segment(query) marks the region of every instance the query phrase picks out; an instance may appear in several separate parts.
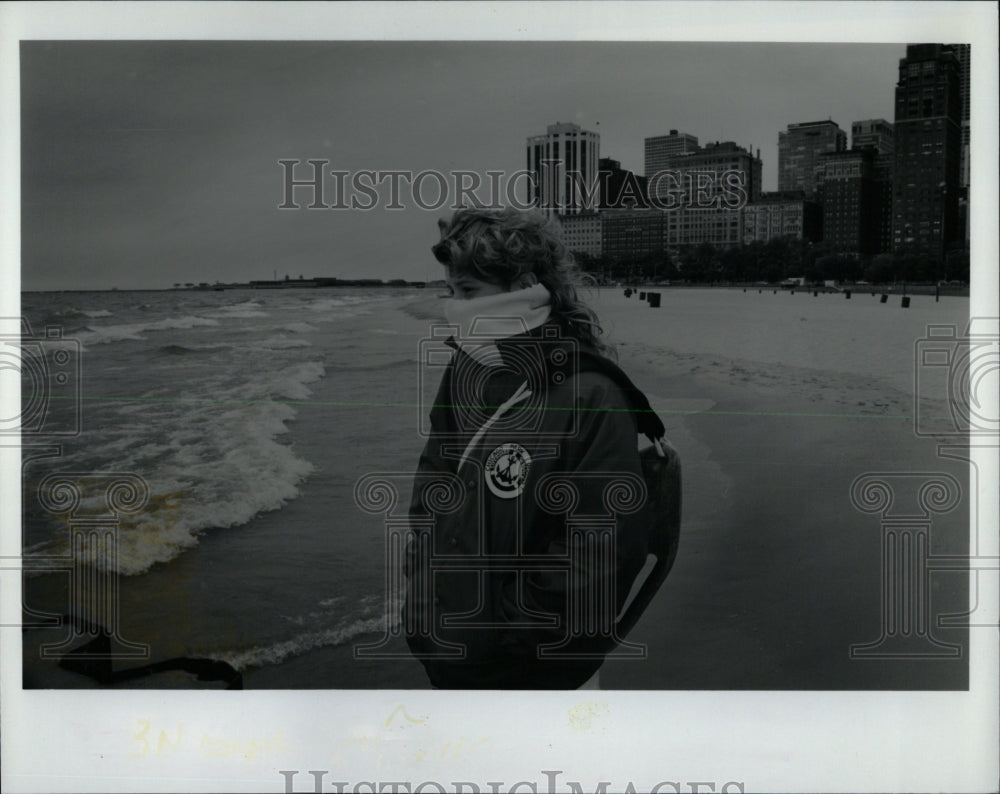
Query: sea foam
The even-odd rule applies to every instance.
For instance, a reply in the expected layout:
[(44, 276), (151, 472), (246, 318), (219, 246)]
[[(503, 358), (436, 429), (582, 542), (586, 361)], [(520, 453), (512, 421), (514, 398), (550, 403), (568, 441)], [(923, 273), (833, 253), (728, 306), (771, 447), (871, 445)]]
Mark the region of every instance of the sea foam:
[[(168, 562), (198, 543), (198, 535), (207, 529), (243, 526), (260, 513), (277, 509), (298, 495), (298, 486), (313, 470), (313, 465), (295, 454), (291, 447), (279, 440), (297, 413), (285, 400), (306, 400), (311, 393), (308, 385), (325, 376), (322, 363), (304, 361), (239, 380), (205, 379), (198, 387), (171, 400), (145, 402), (142, 398), (112, 406), (121, 419), (102, 430), (98, 448), (87, 447), (63, 457), (63, 465), (90, 471), (96, 458), (104, 471), (141, 472), (150, 489), (149, 503), (135, 515), (121, 515), (114, 569), (124, 575), (139, 575), (155, 564)], [(68, 554), (68, 542), (61, 532), (54, 541), (33, 545), (31, 553)], [(80, 511), (100, 511), (104, 495), (92, 495), (81, 504)]]

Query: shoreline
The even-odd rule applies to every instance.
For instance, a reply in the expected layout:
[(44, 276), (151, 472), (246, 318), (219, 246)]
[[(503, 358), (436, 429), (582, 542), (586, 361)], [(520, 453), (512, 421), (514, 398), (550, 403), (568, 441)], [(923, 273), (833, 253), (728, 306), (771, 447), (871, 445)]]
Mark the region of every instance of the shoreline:
[[(601, 670), (604, 689), (961, 689), (967, 684), (967, 661), (851, 661), (848, 647), (878, 637), (880, 578), (879, 518), (854, 509), (848, 494), (853, 477), (871, 470), (948, 471), (966, 484), (969, 472), (956, 462), (936, 459), (933, 440), (916, 438), (910, 425), (912, 398), (889, 373), (871, 373), (871, 364), (852, 357), (864, 374), (802, 364), (816, 332), (791, 313), (804, 350), (761, 340), (761, 349), (779, 363), (750, 359), (745, 336), (786, 333), (775, 313), (787, 310), (794, 298), (736, 301), (744, 312), (721, 338), (704, 336), (710, 321), (680, 302), (656, 310), (625, 299), (620, 290), (600, 290), (592, 301), (619, 351), (619, 362), (649, 398), (681, 456), (684, 473), (682, 535), (677, 564), (628, 641), (646, 643), (650, 656), (644, 664), (611, 658)], [(417, 342), (442, 316), (438, 295), (383, 301), (338, 330), (365, 337), (362, 360), (353, 352), (321, 346), (335, 326), (310, 331), (327, 357), (327, 376), (310, 385), (311, 398), (298, 405), (285, 442), (314, 466), (291, 501), (240, 526), (201, 532), (197, 546), (142, 576), (123, 578), (124, 637), (154, 643), (154, 657), (206, 655), (221, 647), (237, 655), (261, 651), (264, 665), (242, 668), (246, 689), (415, 689), (429, 686), (420, 664), (410, 656), (401, 637), (389, 643), (390, 659), (355, 660), (354, 646), (379, 640), (382, 633), (365, 631), (385, 586), (377, 568), (386, 545), (378, 516), (361, 516), (352, 499), (353, 483), (362, 472), (411, 472), (423, 443), (414, 431)], [(337, 588), (364, 602), (336, 617), (344, 621), (294, 629), (284, 618), (306, 616)], [(932, 543), (949, 554), (968, 553), (964, 505), (933, 523)], [(935, 577), (932, 606), (940, 612), (967, 608), (967, 581), (957, 573)], [(77, 675), (63, 672), (53, 686), (96, 686)], [(935, 630), (943, 640), (967, 646), (967, 631)], [(291, 646), (303, 635), (315, 634), (319, 647)], [(824, 301), (816, 298), (810, 320), (822, 321)], [(358, 400), (368, 393), (377, 394), (377, 411)], [(349, 540), (327, 541), (341, 527)], [(850, 309), (885, 316), (856, 302)], [(766, 329), (745, 324), (763, 316)]]
[[(586, 288), (621, 292), (629, 287), (634, 291), (685, 290), (708, 289), (752, 291), (793, 292), (807, 293), (817, 289), (822, 294), (842, 294), (846, 289), (859, 296), (867, 292), (873, 296), (883, 293), (894, 295), (935, 296), (938, 288), (933, 284), (844, 284), (834, 287), (822, 285), (801, 285), (794, 287), (783, 287), (778, 283), (761, 284), (739, 282), (735, 283), (615, 284), (595, 284)], [(21, 290), (22, 295), (73, 294), (163, 292), (196, 293), (223, 291), (270, 292), (276, 290), (324, 290), (359, 289), (394, 290), (421, 295), (428, 290), (440, 289), (444, 283), (429, 282), (421, 287), (410, 284), (402, 284), (376, 283), (273, 286), (230, 285), (195, 287), (160, 287), (134, 288)], [(940, 297), (970, 298), (971, 286), (940, 287)]]

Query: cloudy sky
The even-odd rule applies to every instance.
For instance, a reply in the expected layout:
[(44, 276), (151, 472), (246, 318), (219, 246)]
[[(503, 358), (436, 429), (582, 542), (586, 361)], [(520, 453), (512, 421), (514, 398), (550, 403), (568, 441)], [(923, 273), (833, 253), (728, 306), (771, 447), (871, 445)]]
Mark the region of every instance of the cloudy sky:
[[(601, 134), (601, 152), (642, 173), (643, 138), (676, 129), (696, 135), (702, 143), (728, 139), (762, 151), (765, 189), (776, 189), (778, 132), (789, 123), (831, 118), (849, 132), (852, 120), (893, 116), (893, 93), (902, 44), (789, 44), (691, 43), (27, 41), (21, 43), (22, 181), (22, 285), (24, 289), (168, 287), (175, 282), (240, 281), (286, 275), (425, 279), (440, 275), (428, 249), (436, 239), (436, 218), (448, 211), (419, 209), (403, 185), (403, 210), (278, 210), (285, 189), (281, 158), (304, 161), (297, 178), (309, 176), (306, 159), (329, 159), (328, 169), (505, 171), (524, 168), (524, 139), (556, 121), (572, 121)], [(425, 197), (433, 202), (437, 187), (427, 183)], [(295, 199), (304, 206), (310, 191), (298, 191)]]

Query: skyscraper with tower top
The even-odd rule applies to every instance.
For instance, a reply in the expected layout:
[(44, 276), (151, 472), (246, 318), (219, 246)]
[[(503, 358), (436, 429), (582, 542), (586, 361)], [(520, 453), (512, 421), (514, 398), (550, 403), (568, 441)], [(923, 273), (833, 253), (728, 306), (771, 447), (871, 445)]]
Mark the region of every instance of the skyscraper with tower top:
[(527, 169), (534, 177), (529, 198), (532, 204), (544, 210), (547, 214), (572, 215), (595, 210), (600, 200), (599, 193), (590, 200), (586, 192), (598, 186), (600, 135), (583, 129), (577, 124), (556, 122), (547, 126), (545, 134), (528, 137), (526, 144)]

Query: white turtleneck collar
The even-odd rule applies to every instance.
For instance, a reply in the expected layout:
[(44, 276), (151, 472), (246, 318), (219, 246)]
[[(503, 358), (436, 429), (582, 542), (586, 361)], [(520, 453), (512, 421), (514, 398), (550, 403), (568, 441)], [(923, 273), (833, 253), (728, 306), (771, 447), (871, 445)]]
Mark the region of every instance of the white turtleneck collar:
[(470, 299), (449, 299), (445, 301), (445, 315), (449, 324), (458, 327), (455, 341), (466, 353), (487, 366), (496, 366), (501, 363), (495, 344), (496, 340), (524, 333), (540, 326), (548, 320), (551, 312), (551, 295), (546, 287), (536, 283), (532, 287)]

